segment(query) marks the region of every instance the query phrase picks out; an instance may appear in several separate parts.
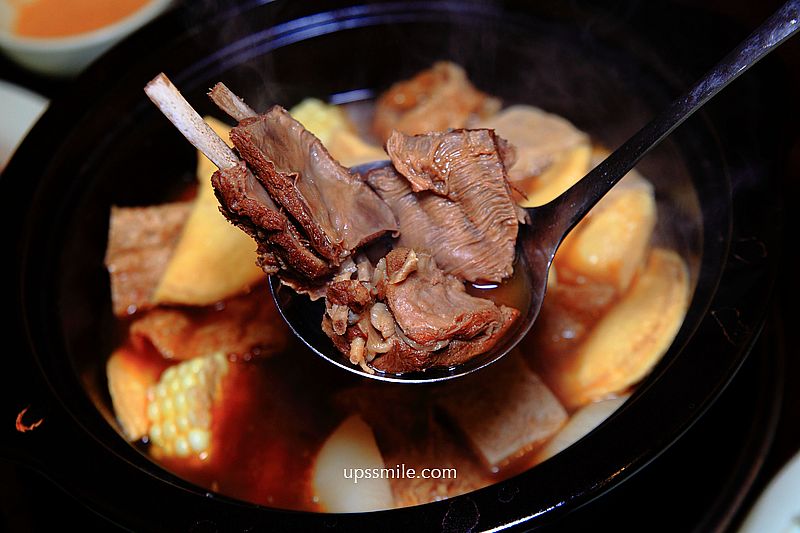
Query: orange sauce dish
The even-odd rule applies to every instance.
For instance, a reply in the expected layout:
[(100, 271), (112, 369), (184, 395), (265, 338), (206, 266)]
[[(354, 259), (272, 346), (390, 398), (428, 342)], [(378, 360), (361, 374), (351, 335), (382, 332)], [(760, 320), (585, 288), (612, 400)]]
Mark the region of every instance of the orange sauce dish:
[(17, 35), (28, 37), (65, 37), (92, 31), (114, 23), (130, 15), (147, 4), (152, 0), (10, 0), (16, 12), (16, 17), (13, 30)]

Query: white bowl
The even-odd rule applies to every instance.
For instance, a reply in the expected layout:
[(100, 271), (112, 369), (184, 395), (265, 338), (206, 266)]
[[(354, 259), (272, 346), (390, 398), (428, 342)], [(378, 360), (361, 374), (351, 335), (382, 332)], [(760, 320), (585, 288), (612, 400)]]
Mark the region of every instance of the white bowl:
[(739, 533), (759, 533), (763, 532), (792, 533), (800, 532), (800, 453), (797, 453), (791, 461), (786, 465), (782, 469), (770, 483), (759, 498), (742, 525)]
[(159, 15), (169, 6), (172, 0), (152, 0), (130, 15), (114, 23), (95, 30), (67, 37), (52, 38), (24, 37), (11, 33), (11, 22), (13, 18), (13, 9), (8, 0), (0, 0), (0, 47), (7, 56), (26, 68), (44, 74), (58, 76), (74, 76), (119, 41)]
[(48, 104), (48, 100), (41, 96), (21, 87), (0, 80), (0, 116), (2, 120), (0, 127), (0, 173), (23, 138), (36, 121), (45, 110)]

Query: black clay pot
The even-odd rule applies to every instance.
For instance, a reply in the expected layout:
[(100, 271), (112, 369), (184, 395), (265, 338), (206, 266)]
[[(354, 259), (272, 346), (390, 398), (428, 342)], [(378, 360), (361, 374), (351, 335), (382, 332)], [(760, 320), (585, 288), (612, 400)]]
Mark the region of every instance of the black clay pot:
[[(655, 185), (661, 215), (659, 231), (689, 262), (694, 292), (687, 318), (669, 351), (624, 407), (578, 444), (530, 471), (470, 494), (417, 507), (363, 514), (326, 515), (270, 509), (211, 493), (169, 474), (124, 440), (115, 428), (104, 386), (104, 363), (114, 343), (108, 279), (103, 266), (109, 206), (163, 202), (191, 178), (194, 153), (146, 98), (141, 88), (157, 73), (165, 70), (202, 114), (215, 112), (203, 94), (215, 81), (224, 80), (258, 110), (273, 102), (289, 106), (310, 95), (341, 102), (370, 96), (441, 58), (462, 63), (478, 87), (511, 103), (531, 103), (567, 117), (608, 147), (615, 147), (718, 58), (710, 52), (692, 56), (661, 37), (670, 34), (670, 10), (661, 3), (611, 13), (580, 3), (565, 3), (405, 2), (337, 2), (252, 2), (213, 10), (193, 1), (129, 39), (78, 80), (71, 92), (55, 102), (26, 140), (2, 176), (4, 247), (14, 269), (3, 278), (5, 303), (12, 316), (2, 325), (6, 352), (3, 388), (12, 395), (4, 405), (2, 455), (36, 468), (99, 513), (131, 529), (187, 530), (195, 527), (224, 530), (274, 529), (279, 531), (424, 530), (468, 531), (508, 527), (531, 528), (550, 524), (628, 478), (676, 441), (718, 396), (744, 360), (761, 327), (774, 274), (778, 244), (778, 201), (772, 187), (757, 114), (741, 107), (761, 91), (758, 83), (742, 78), (707, 111), (690, 120), (638, 167)], [(31, 432), (12, 430), (8, 421), (28, 406), (20, 422), (45, 421)], [(659, 24), (645, 26), (658, 11)]]

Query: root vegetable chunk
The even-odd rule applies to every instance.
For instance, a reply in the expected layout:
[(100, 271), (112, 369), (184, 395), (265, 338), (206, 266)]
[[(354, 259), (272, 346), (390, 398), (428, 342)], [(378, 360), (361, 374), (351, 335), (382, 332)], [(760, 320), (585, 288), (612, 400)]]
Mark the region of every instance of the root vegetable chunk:
[[(517, 159), (509, 170), (510, 180), (517, 181), (536, 176), (540, 176), (558, 160), (562, 160), (577, 146), (587, 146), (588, 136), (564, 118), (527, 105), (513, 105), (474, 126), (494, 129), (498, 135), (507, 140), (516, 147)], [(541, 179), (542, 183), (557, 180)], [(585, 169), (583, 174), (578, 175), (575, 181), (585, 174)], [(553, 197), (557, 196), (557, 191)]]
[(465, 436), (487, 467), (493, 469), (506, 464), (541, 445), (556, 433), (567, 420), (567, 413), (553, 394), (544, 383), (515, 353), (507, 357), (514, 358), (487, 370), (475, 379), (469, 379), (455, 385), (439, 403), (443, 409)]
[(636, 272), (644, 262), (656, 220), (656, 204), (650, 189), (639, 187), (620, 190), (600, 212), (592, 215), (575, 230), (575, 234), (568, 237), (558, 255), (558, 264), (562, 267), (595, 282), (613, 285), (620, 291), (627, 289)]
[(536, 207), (549, 203), (576, 183), (590, 170), (591, 147), (586, 143), (582, 143), (560, 153), (554, 154), (552, 163), (538, 176), (530, 181), (524, 191), (527, 197), (519, 204), (525, 207)]
[(128, 441), (138, 441), (147, 434), (149, 426), (147, 416), (148, 388), (156, 383), (160, 369), (155, 365), (148, 364), (134, 352), (124, 348), (120, 348), (111, 355), (106, 366), (107, 379), (115, 415)]
[[(389, 480), (371, 475), (377, 470), (385, 468), (385, 464), (377, 445), (372, 430), (359, 415), (352, 415), (343, 422), (327, 439), (320, 450), (314, 464), (312, 476), (313, 492), (325, 512), (365, 512), (395, 507)], [(356, 479), (355, 469), (365, 472), (369, 471), (370, 478)], [(345, 472), (351, 473), (345, 478)]]
[(620, 407), (630, 396), (624, 395), (619, 397), (591, 403), (582, 408), (572, 415), (567, 423), (548, 443), (537, 455), (537, 463), (548, 459), (572, 445), (592, 431)]
[(574, 352), (540, 360), (546, 381), (568, 408), (574, 408), (626, 389), (640, 380), (648, 373), (670, 345), (683, 320), (689, 300), (689, 279), (686, 265), (676, 253), (668, 250), (656, 248), (651, 253), (644, 270), (621, 300), (600, 320), (583, 342)]

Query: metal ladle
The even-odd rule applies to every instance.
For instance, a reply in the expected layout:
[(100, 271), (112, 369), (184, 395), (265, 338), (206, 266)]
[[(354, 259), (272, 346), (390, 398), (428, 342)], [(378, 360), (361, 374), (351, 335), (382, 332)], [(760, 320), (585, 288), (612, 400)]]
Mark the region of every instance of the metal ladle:
[[(520, 227), (515, 268), (522, 270), (530, 289), (528, 305), (506, 336), (488, 352), (457, 366), (449, 368), (432, 368), (425, 371), (400, 374), (380, 373), (370, 374), (353, 365), (336, 349), (320, 327), (324, 306), (321, 301), (313, 302), (280, 285), (276, 277), (271, 278), (270, 286), (280, 312), (294, 333), (315, 353), (337, 366), (366, 377), (386, 381), (413, 383), (441, 381), (458, 377), (477, 371), (497, 361), (514, 348), (529, 331), (539, 314), (546, 291), (548, 275), (555, 253), (566, 236), (597, 202), (653, 148), (727, 85), (794, 34), (800, 22), (800, 0), (790, 0), (777, 11), (683, 95), (641, 129), (578, 182), (558, 197), (547, 204), (526, 210), (531, 223)], [(354, 172), (362, 173), (377, 166), (385, 166), (389, 162), (377, 162), (352, 168)]]

